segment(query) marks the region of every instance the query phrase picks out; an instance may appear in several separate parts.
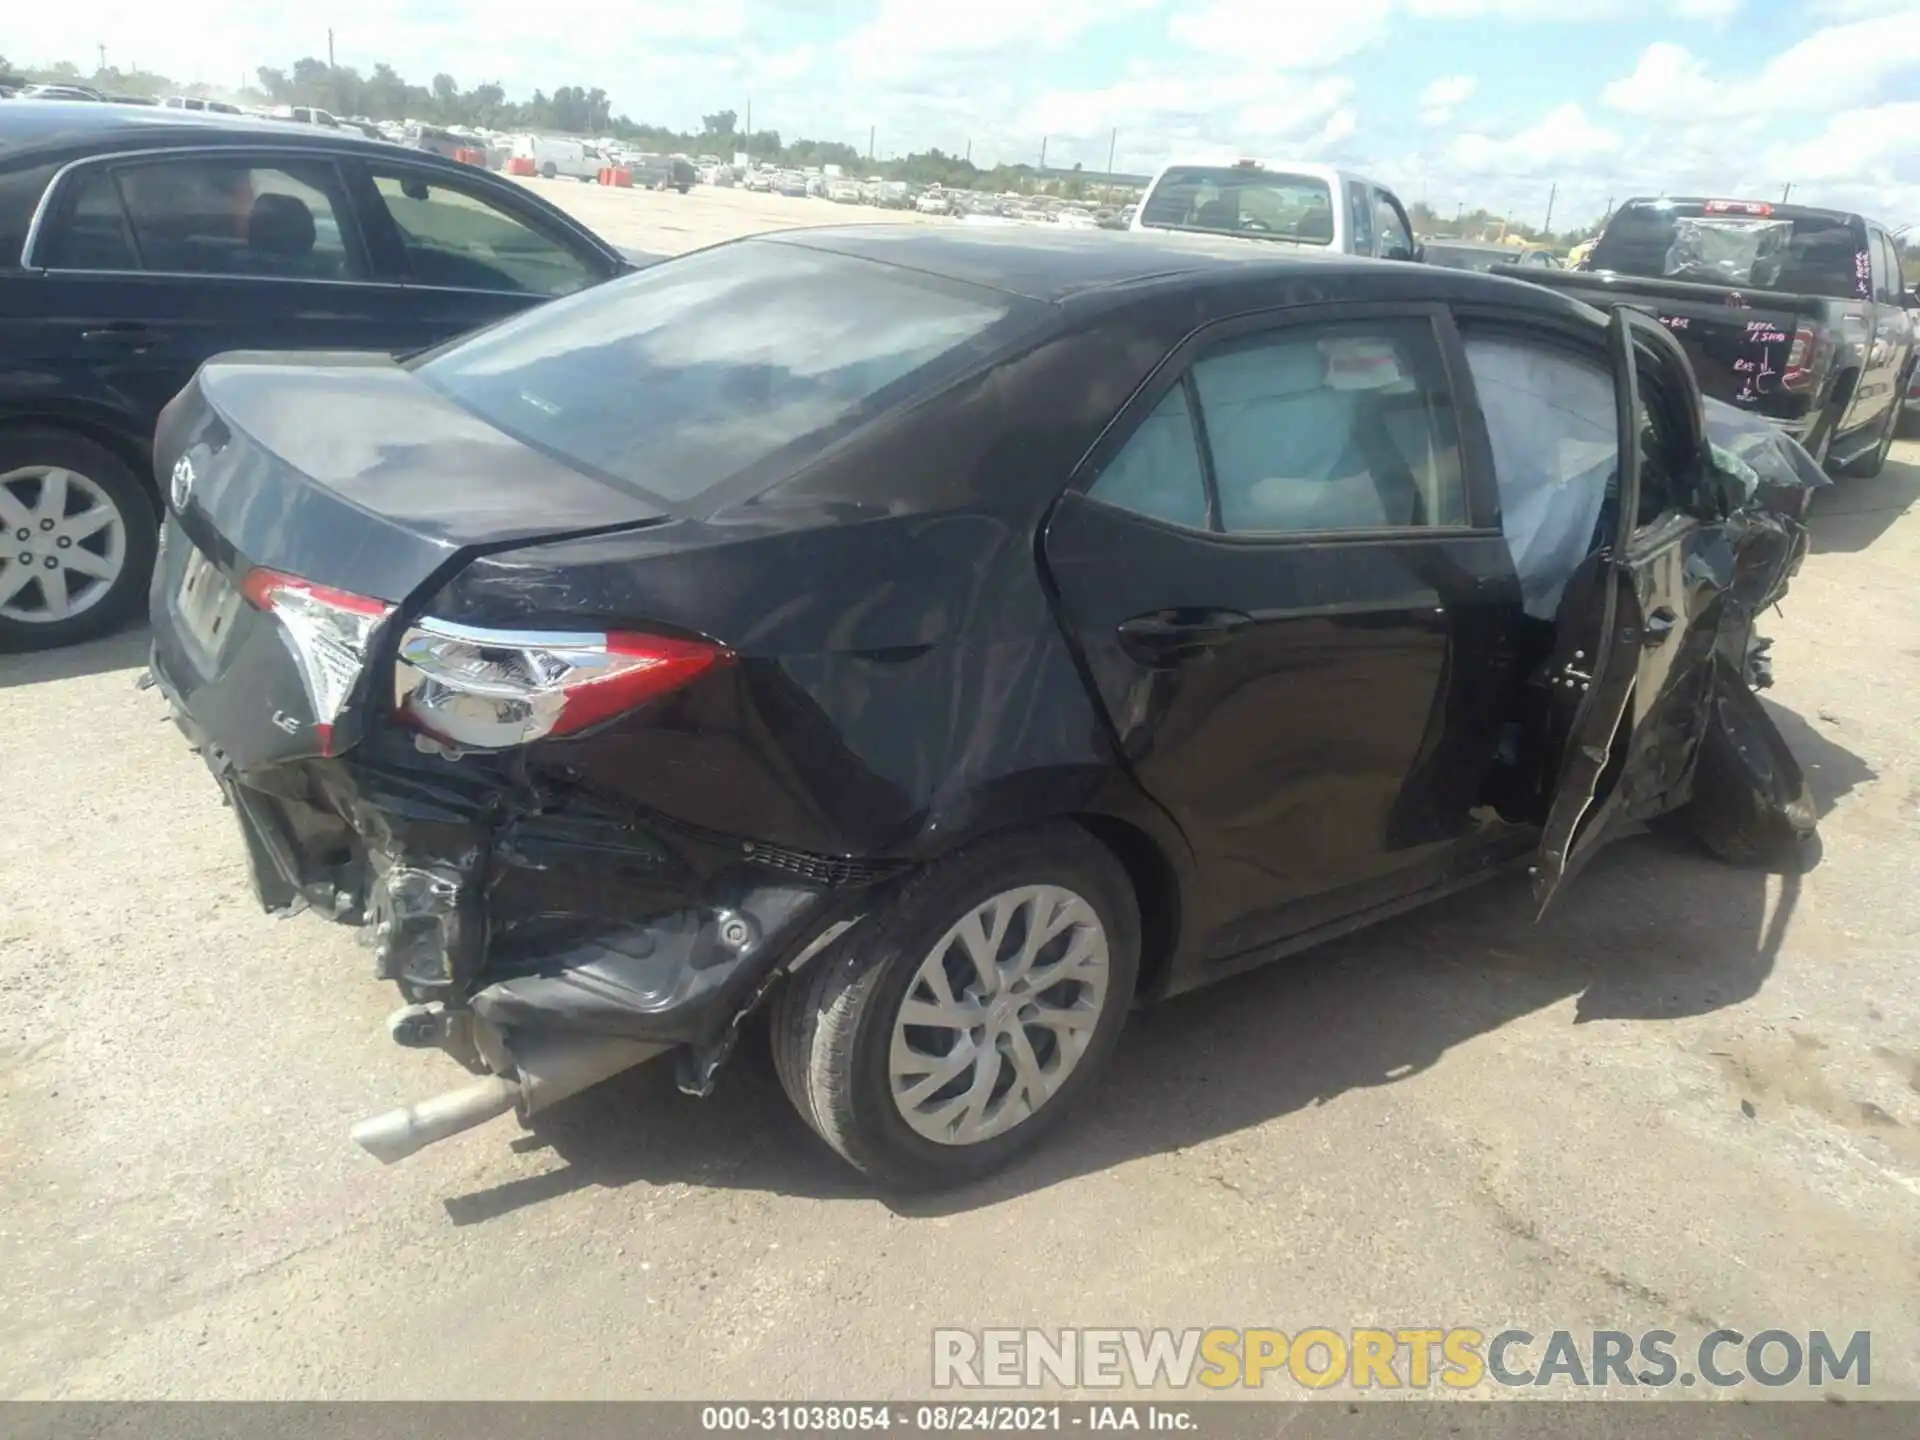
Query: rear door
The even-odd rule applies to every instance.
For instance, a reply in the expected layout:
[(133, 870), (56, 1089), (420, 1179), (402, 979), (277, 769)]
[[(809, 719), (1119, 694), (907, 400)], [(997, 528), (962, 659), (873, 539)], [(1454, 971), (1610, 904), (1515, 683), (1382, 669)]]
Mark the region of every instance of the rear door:
[(403, 158), (350, 161), (348, 174), (378, 273), (398, 283), (389, 316), (404, 336), (389, 348), (402, 352), (434, 345), (552, 299), (598, 284), (617, 273), (617, 263), (581, 233), (564, 225), (507, 183), (493, 183), (482, 175), (450, 174), (445, 168), (411, 164)]
[(111, 157), (72, 166), (58, 180), (25, 259), (37, 280), (36, 305), (43, 320), (17, 359), (91, 376), (90, 391), (110, 394), (145, 440), (160, 409), (210, 355), (231, 349), (384, 349), (383, 307), (369, 292), (368, 261), (334, 160), (310, 151), (235, 147)]
[(1043, 549), (1063, 617), (1120, 750), (1141, 786), (1177, 821), (1203, 862), (1197, 926), (1207, 961), (1224, 962), (1427, 886), (1453, 861), (1492, 761), (1518, 594), (1481, 465), (1464, 459), (1456, 413), (1457, 339), (1443, 310), (1415, 307), (1308, 307), (1222, 326), (1181, 348), (1115, 425), (1050, 518)]
[[(1555, 777), (1534, 873), (1534, 892), (1543, 913), (1561, 887), (1624, 825), (1658, 812), (1690, 765), (1699, 740), (1727, 566), (1720, 520), (1709, 512), (1700, 465), (1705, 427), (1699, 394), (1684, 356), (1663, 326), (1624, 306), (1613, 311), (1609, 327), (1619, 459), (1611, 506), (1611, 539), (1576, 571), (1561, 600), (1547, 676), (1546, 749)], [(1643, 363), (1659, 376), (1660, 394), (1650, 397), (1642, 383)]]

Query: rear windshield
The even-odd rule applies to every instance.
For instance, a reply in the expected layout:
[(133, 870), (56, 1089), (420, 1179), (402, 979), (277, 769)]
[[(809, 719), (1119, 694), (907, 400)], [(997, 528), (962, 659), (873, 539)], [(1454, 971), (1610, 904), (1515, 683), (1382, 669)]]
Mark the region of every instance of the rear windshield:
[(1428, 262), (1443, 267), (1488, 272), (1496, 264), (1518, 262), (1522, 256), (1515, 250), (1469, 246), (1456, 246), (1429, 241), (1425, 247), (1425, 256)]
[(1243, 167), (1181, 167), (1170, 167), (1141, 204), (1140, 222), (1143, 227), (1185, 230), (1263, 237), (1326, 245), (1334, 239), (1333, 201), (1327, 183), (1314, 177)]
[(1033, 322), (1039, 304), (976, 286), (948, 284), (879, 264), (788, 244), (747, 241), (687, 256), (533, 310), (416, 361), (420, 378), (491, 424), (554, 455), (667, 501), (686, 500), (755, 468), (782, 471), (878, 413), (916, 397), (996, 350)]
[(1841, 217), (1803, 215), (1790, 218), (1729, 212), (1701, 202), (1639, 202), (1624, 207), (1609, 224), (1590, 255), (1589, 268), (1634, 275), (1843, 298), (1863, 296), (1858, 240), (1849, 221)]

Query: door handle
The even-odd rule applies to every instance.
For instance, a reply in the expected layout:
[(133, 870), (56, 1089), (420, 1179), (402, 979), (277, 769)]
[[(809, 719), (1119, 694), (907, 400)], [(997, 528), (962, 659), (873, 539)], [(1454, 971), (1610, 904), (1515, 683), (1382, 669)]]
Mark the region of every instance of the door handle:
[(1649, 648), (1656, 647), (1664, 643), (1673, 630), (1677, 617), (1673, 610), (1665, 606), (1654, 609), (1646, 618), (1644, 628), (1644, 645)]
[(1148, 613), (1123, 622), (1117, 629), (1121, 646), (1130, 656), (1148, 665), (1163, 666), (1200, 658), (1226, 643), (1254, 624), (1252, 617), (1242, 612), (1205, 609), (1175, 609)]
[(81, 339), (88, 342), (143, 346), (157, 343), (165, 338), (163, 333), (142, 325), (127, 323), (113, 323), (81, 331)]

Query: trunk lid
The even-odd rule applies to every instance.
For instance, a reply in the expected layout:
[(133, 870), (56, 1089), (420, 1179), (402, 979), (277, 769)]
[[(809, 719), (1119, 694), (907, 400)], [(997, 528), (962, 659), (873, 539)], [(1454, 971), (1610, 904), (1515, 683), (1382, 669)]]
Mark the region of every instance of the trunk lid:
[[(553, 459), (470, 414), (383, 356), (325, 355), (229, 355), (210, 362), (162, 415), (156, 438), (156, 472), (170, 509), (150, 595), (154, 672), (220, 772), (343, 751), (358, 735), (356, 700), (367, 691), (369, 660), (411, 596), (430, 590), (474, 555), (503, 546), (652, 525), (669, 517), (656, 500)], [(278, 587), (285, 609), (268, 604), (260, 580), (268, 574), (305, 583)]]
[(399, 602), (460, 552), (554, 536), (654, 523), (667, 517), (660, 504), (632, 489), (551, 458), (465, 410), (386, 357), (352, 354), (286, 355), (216, 356), (162, 415), (156, 438), (156, 472), (198, 539), (215, 537), (250, 562), (391, 602)]

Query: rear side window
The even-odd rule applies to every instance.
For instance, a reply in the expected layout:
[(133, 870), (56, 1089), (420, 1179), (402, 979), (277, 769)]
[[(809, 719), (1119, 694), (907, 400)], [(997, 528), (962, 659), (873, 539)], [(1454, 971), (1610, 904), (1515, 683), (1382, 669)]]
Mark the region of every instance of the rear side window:
[(1198, 429), (1180, 389), (1171, 393), (1104, 469), (1089, 492), (1093, 498), (1164, 521), (1206, 529), (1204, 471), (1196, 461), (1202, 428), (1218, 494), (1219, 528), (1233, 534), (1286, 536), (1349, 530), (1419, 529), (1467, 523), (1454, 410), (1441, 356), (1429, 323), (1408, 319), (1297, 327), (1230, 341), (1196, 360), (1189, 375), (1200, 405)]
[(928, 392), (1027, 329), (1044, 307), (986, 288), (938, 283), (888, 266), (790, 244), (746, 241), (662, 263), (633, 276), (525, 313), (420, 361), (417, 374), (429, 384), (499, 428), (570, 462), (669, 501), (687, 500), (759, 466), (769, 471), (798, 462), (861, 422)]
[(1778, 290), (1837, 298), (1865, 298), (1868, 292), (1859, 237), (1845, 217), (1804, 215), (1793, 218), (1738, 212), (1724, 203), (1654, 201), (1625, 205), (1608, 225), (1590, 256), (1589, 269), (1718, 285)]
[(1205, 487), (1198, 444), (1183, 384), (1171, 390), (1103, 471), (1089, 492), (1095, 499), (1144, 516), (1195, 529), (1207, 528)]
[(154, 273), (321, 280), (358, 279), (364, 273), (344, 234), (341, 218), (345, 205), (331, 164), (296, 161), (272, 164), (241, 158), (183, 158), (113, 167), (91, 167), (76, 174), (36, 262), (56, 268), (83, 270), (143, 270)]
[(497, 291), (552, 297), (571, 294), (602, 279), (604, 274), (554, 236), (545, 233), (472, 190), (429, 179), (417, 172), (372, 168), (373, 182), (405, 249), (411, 276), (422, 285)]
[(1429, 323), (1409, 320), (1291, 329), (1232, 343), (1198, 362), (1193, 371), (1214, 464), (1223, 529), (1231, 533), (1295, 533), (1351, 529), (1418, 528), (1466, 523), (1455, 421), (1440, 354)]

